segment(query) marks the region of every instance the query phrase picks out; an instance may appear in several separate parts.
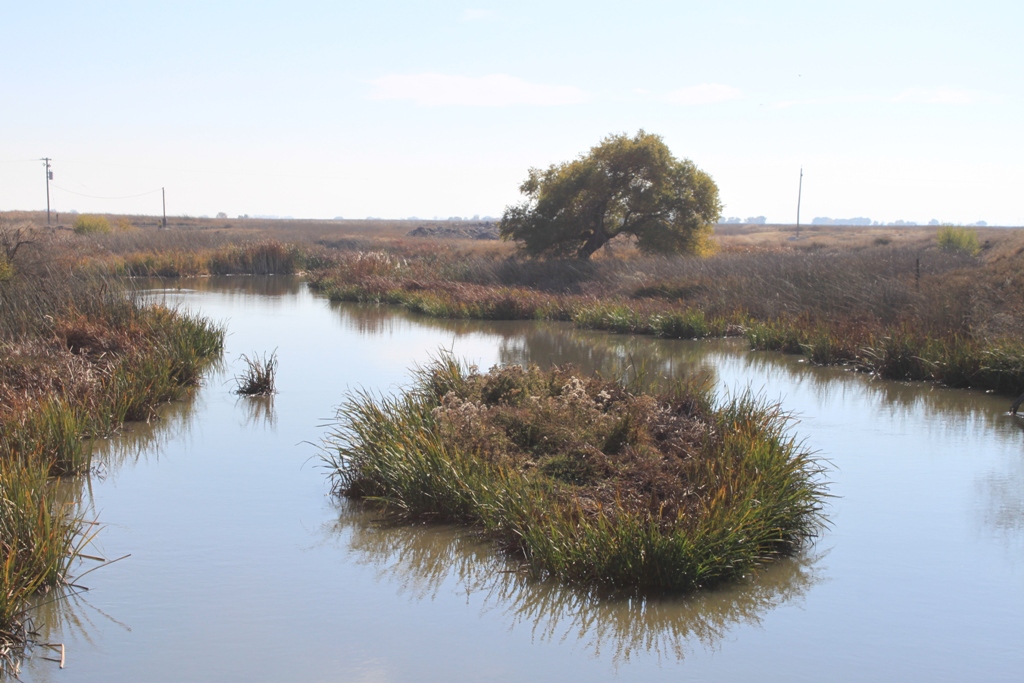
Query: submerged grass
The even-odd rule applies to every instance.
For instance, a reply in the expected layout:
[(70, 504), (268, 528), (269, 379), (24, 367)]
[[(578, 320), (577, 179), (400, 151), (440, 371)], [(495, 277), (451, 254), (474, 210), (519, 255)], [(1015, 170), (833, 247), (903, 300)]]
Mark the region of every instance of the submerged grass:
[(590, 587), (657, 592), (690, 591), (735, 578), (800, 548), (820, 528), (824, 488), (821, 465), (786, 432), (787, 419), (778, 406), (747, 396), (717, 406), (704, 384), (683, 382), (666, 395), (653, 396), (596, 378), (583, 377), (570, 368), (541, 369), (510, 366), (480, 374), (447, 356), (420, 371), (415, 386), (391, 398), (356, 393), (339, 411), (339, 425), (328, 438), (327, 459), (338, 490), (348, 496), (375, 501), (393, 513), (409, 519), (430, 519), (475, 525), (499, 541), (508, 552), (520, 557), (534, 575)]

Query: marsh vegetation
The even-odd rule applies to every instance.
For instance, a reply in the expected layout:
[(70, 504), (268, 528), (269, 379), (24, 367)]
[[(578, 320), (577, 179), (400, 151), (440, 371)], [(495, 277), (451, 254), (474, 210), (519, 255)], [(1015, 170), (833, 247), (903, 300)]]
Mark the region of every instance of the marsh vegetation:
[(1024, 287), (1023, 246), (1011, 240), (980, 255), (927, 242), (918, 245), (874, 244), (852, 249), (726, 251), (708, 258), (660, 257), (607, 258), (592, 262), (517, 259), (438, 246), (431, 252), (393, 249), (336, 254), (333, 264), (310, 273), (310, 286), (335, 300), (394, 304), (425, 315), (456, 318), (565, 320), (583, 328), (674, 338), (745, 335), (753, 348), (802, 354), (817, 364), (846, 364), (888, 379), (938, 381), (954, 387), (975, 387), (1015, 395), (1024, 391), (1024, 301), (1019, 293)]
[[(76, 680), (280, 679), (359, 678), (367, 656), (385, 662), (394, 680), (419, 680), (426, 664), (447, 680), (472, 679), (481, 670), (512, 681), (559, 677), (648, 681), (726, 672), (737, 678), (864, 680), (942, 668), (958, 677), (1011, 678), (1020, 669), (1015, 634), (1024, 595), (1015, 573), (1020, 564), (1021, 443), (1019, 421), (1006, 416), (1004, 399), (912, 383), (876, 381), (859, 373), (817, 367), (777, 353), (747, 353), (742, 339), (693, 342), (585, 331), (570, 324), (430, 318), (386, 306), (327, 304), (292, 277), (224, 277), (144, 284), (157, 290), (146, 295), (232, 321), (225, 362), (192, 402), (171, 404), (158, 423), (134, 425), (93, 455), (98, 475), (74, 483), (106, 523), (99, 538), (108, 558), (132, 552), (132, 559), (89, 575), (84, 602), (67, 608), (59, 601), (32, 615), (42, 641), (65, 643)], [(518, 554), (495, 553), (495, 541), (477, 529), (381, 515), (379, 506), (354, 500), (325, 505), (323, 470), (306, 462), (313, 449), (300, 443), (322, 433), (317, 421), (337, 405), (346, 384), (389, 394), (410, 382), (404, 369), (424, 360), (421, 350), (451, 346), (480, 365), (575, 362), (583, 375), (616, 376), (630, 360), (654, 374), (711, 372), (719, 390), (758, 387), (800, 414), (793, 432), (831, 461), (827, 526), (811, 548), (733, 581), (681, 596), (618, 596), (536, 579)], [(282, 360), (272, 426), (250, 412), (264, 402), (232, 395), (230, 379), (241, 370), (238, 353), (279, 347)], [(57, 664), (33, 656), (23, 669), (23, 681), (47, 681), (57, 675)], [(882, 641), (890, 644), (883, 658), (859, 657)], [(266, 628), (268, 623), (318, 625), (315, 629)], [(479, 656), (451, 656), (453, 641)], [(790, 653), (810, 647), (818, 656), (795, 658)], [(852, 664), (839, 672), (831, 663), (848, 658)], [(948, 619), (954, 599), (958, 619)]]
[(795, 552), (819, 530), (824, 492), (821, 466), (786, 430), (786, 416), (778, 406), (747, 396), (718, 405), (700, 382), (678, 381), (669, 392), (658, 397), (562, 367), (545, 371), (513, 365), (480, 374), (445, 355), (419, 371), (415, 385), (395, 398), (356, 395), (339, 412), (340, 425), (328, 441), (328, 459), (339, 491), (350, 497), (373, 500), (401, 517), (473, 524), (495, 539), (536, 577), (550, 576), (572, 584), (627, 590), (683, 592), (736, 578), (772, 560)]
[(224, 330), (201, 318), (160, 306), (146, 305), (111, 277), (72, 269), (67, 271), (53, 267), (37, 244), (19, 251), (10, 263), (11, 276), (0, 282), (0, 543), (0, 654), (8, 666), (15, 665), (25, 641), (24, 614), (30, 597), (64, 582), (70, 563), (83, 544), (83, 519), (75, 504), (60, 497), (51, 482), (54, 476), (79, 474), (90, 468), (90, 440), (111, 434), (127, 421), (149, 420), (158, 404), (179, 398), (197, 384), (203, 369), (220, 353)]
[[(645, 256), (621, 240), (599, 250), (590, 261), (524, 258), (509, 245), (404, 239), (393, 225), (385, 238), (315, 225), (304, 232), (211, 230), (155, 231), (133, 217), (136, 228), (87, 233), (6, 230), (0, 282), (4, 398), (1, 448), (13, 482), (6, 497), (27, 509), (49, 510), (35, 531), (12, 516), (12, 538), (35, 534), (45, 561), (37, 566), (13, 549), (23, 541), (4, 541), (7, 561), (18, 562), (43, 583), (26, 583), (10, 571), (6, 580), (26, 587), (9, 592), (4, 614), (21, 615), (25, 597), (57, 583), (83, 534), (77, 508), (60, 504), (39, 481), (89, 469), (88, 439), (114, 431), (122, 421), (149, 419), (156, 403), (182, 396), (220, 349), (222, 331), (204, 320), (135, 299), (120, 276), (306, 272), (310, 287), (336, 301), (391, 304), (436, 318), (565, 321), (578, 328), (675, 339), (744, 336), (753, 347), (798, 353), (819, 364), (845, 364), (883, 377), (932, 380), (1019, 395), (1023, 387), (1021, 241), (1018, 233), (988, 231), (948, 240), (933, 229), (908, 235), (864, 233), (854, 245), (845, 233), (808, 230), (800, 241), (785, 231), (751, 247), (749, 233), (722, 234), (719, 253), (706, 258)], [(721, 536), (721, 546), (686, 539), (692, 528), (671, 526), (671, 512), (706, 504), (679, 491), (635, 505), (640, 498), (610, 499), (608, 490), (631, 490), (623, 453), (652, 452), (641, 431), (619, 451), (594, 410), (581, 424), (556, 419), (569, 379), (529, 394), (548, 407), (529, 418), (579, 432), (548, 452), (511, 433), (506, 422), (487, 422), (496, 440), (465, 434), (444, 403), (449, 391), (431, 396), (414, 386), (397, 404), (364, 396), (365, 425), (377, 409), (393, 427), (380, 431), (389, 458), (403, 448), (416, 457), (392, 461), (401, 493), (365, 493), (385, 498), (391, 510), (407, 517), (467, 521), (499, 541), (534, 574), (587, 586), (685, 590), (733, 578), (749, 568), (798, 548), (804, 532), (758, 547)], [(490, 404), (480, 388), (489, 376), (460, 371), (461, 390), (450, 397), (507, 421), (529, 409), (506, 398)], [(749, 437), (746, 448), (775, 434), (786, 444), (776, 407), (750, 402), (729, 409), (763, 430)], [(441, 506), (409, 469), (438, 465), (450, 456), (455, 479), (439, 483), (450, 497)], [(629, 544), (686, 571), (668, 576), (611, 551)], [(444, 449), (475, 452), (480, 462), (444, 450), (431, 452), (423, 429), (400, 438), (402, 423), (447, 430)], [(691, 416), (717, 430), (727, 409), (709, 402)], [(358, 472), (355, 441), (346, 441), (350, 459), (336, 462), (339, 483)], [(705, 560), (723, 548), (736, 553), (730, 569), (721, 573)], [(537, 531), (543, 505), (557, 510), (552, 533)], [(602, 390), (592, 377), (575, 376), (592, 403)], [(676, 398), (648, 396), (659, 412)], [(343, 484), (346, 491), (359, 492), (355, 477)], [(384, 308), (366, 307), (378, 317), (392, 315)], [(653, 500), (671, 501), (656, 515)], [(614, 409), (631, 415), (626, 399)], [(615, 511), (605, 522), (594, 510)], [(679, 550), (690, 542), (692, 557)]]
[(235, 393), (244, 396), (272, 396), (275, 392), (275, 380), (278, 362), (276, 351), (271, 353), (269, 357), (265, 354), (258, 357), (255, 353), (251, 356), (242, 354), (240, 358), (244, 366), (241, 374), (235, 377), (236, 388)]

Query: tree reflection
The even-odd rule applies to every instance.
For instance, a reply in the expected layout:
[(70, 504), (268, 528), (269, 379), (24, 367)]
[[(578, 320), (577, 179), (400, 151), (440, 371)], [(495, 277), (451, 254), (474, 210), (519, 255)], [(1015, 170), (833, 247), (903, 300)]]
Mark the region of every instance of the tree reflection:
[(339, 502), (339, 517), (327, 533), (344, 538), (357, 562), (376, 568), (379, 578), (396, 584), (398, 592), (418, 600), (431, 599), (452, 584), (459, 593), (482, 596), (484, 612), (498, 610), (512, 626), (529, 628), (534, 639), (551, 643), (574, 642), (595, 656), (608, 657), (615, 666), (641, 655), (681, 661), (696, 643), (712, 649), (735, 627), (760, 624), (765, 614), (779, 606), (799, 600), (821, 580), (820, 555), (805, 555), (774, 564), (766, 570), (735, 585), (681, 597), (647, 597), (640, 595), (606, 594), (567, 587), (552, 581), (537, 581), (470, 530), (444, 525), (417, 525), (393, 524), (378, 518), (363, 504), (345, 500)]
[(367, 335), (394, 335), (414, 326), (440, 329), (457, 337), (484, 335), (496, 339), (501, 364), (535, 364), (545, 367), (555, 364), (572, 364), (586, 371), (629, 382), (638, 381), (651, 390), (680, 377), (701, 376), (712, 382), (716, 379), (714, 364), (708, 361), (705, 343), (611, 334), (577, 329), (569, 324), (537, 321), (501, 321), (453, 320), (414, 315), (391, 307), (363, 304), (335, 304), (331, 306), (337, 312), (346, 328)]

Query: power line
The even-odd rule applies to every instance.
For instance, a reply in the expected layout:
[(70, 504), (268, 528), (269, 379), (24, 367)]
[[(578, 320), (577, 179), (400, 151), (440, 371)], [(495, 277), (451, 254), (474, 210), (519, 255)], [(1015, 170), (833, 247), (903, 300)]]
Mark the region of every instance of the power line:
[(138, 194), (125, 196), (95, 196), (77, 192), (58, 186), (54, 184), (53, 187), (62, 191), (79, 196), (96, 199), (126, 199), (140, 197), (163, 191), (159, 188)]
[[(229, 175), (274, 178), (293, 178), (297, 179), (320, 178), (347, 178), (348, 174), (326, 173), (321, 172), (311, 173), (281, 173), (250, 171), (230, 170), (219, 168), (179, 167), (171, 166), (157, 166), (137, 164), (132, 165), (84, 161), (63, 161), (67, 165), (74, 165), (88, 167), (98, 167), (121, 168), (142, 169), (180, 173), (204, 173), (220, 175)], [(265, 160), (261, 156), (258, 160)]]

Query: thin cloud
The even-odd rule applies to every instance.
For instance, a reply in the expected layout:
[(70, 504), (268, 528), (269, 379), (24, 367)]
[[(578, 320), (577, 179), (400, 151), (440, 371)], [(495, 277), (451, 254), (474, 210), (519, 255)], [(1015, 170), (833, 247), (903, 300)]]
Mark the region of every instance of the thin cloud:
[(999, 101), (999, 97), (994, 97), (981, 91), (943, 87), (935, 88), (914, 87), (904, 90), (896, 95), (866, 94), (852, 94), (776, 102), (769, 106), (773, 109), (783, 109), (795, 106), (820, 105), (883, 104), (905, 104), (964, 105)]
[(990, 99), (979, 91), (944, 87), (934, 88), (927, 88), (915, 87), (903, 91), (891, 99), (892, 102), (922, 104), (976, 104)]
[(717, 103), (742, 97), (741, 90), (728, 85), (704, 83), (674, 91), (668, 94), (665, 99), (670, 102), (682, 105), (701, 105)]
[(464, 106), (497, 107), (517, 105), (544, 106), (557, 106), (581, 103), (588, 99), (587, 93), (576, 87), (533, 83), (517, 77), (504, 74), (494, 74), (477, 77), (471, 77), (433, 73), (389, 75), (370, 81), (373, 88), (369, 95), (372, 100), (410, 100), (421, 106)]
[(492, 10), (471, 8), (467, 8), (461, 13), (460, 20), (464, 22), (478, 21), (490, 19), (496, 16), (496, 13)]
[(796, 106), (817, 105), (844, 105), (875, 102), (881, 101), (878, 97), (859, 95), (846, 95), (842, 96), (838, 96), (781, 101), (770, 104), (768, 108), (775, 109), (784, 109)]

